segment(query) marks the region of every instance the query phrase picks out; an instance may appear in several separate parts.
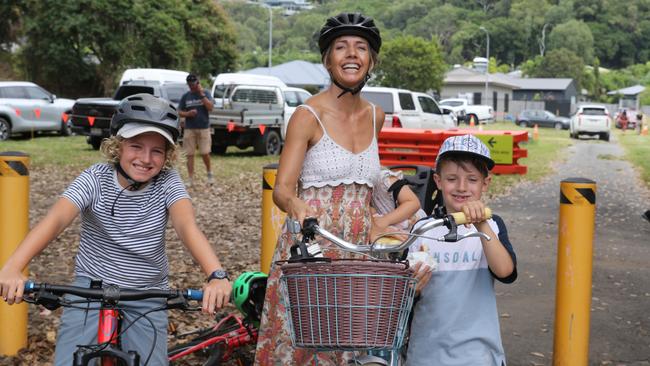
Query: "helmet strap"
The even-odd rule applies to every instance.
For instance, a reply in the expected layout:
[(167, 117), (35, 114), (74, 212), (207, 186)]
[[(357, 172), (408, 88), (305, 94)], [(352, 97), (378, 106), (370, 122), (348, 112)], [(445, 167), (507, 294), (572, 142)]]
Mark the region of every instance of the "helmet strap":
[(366, 83), (370, 78), (370, 77), (369, 73), (366, 73), (366, 74), (363, 81), (355, 87), (351, 88), (344, 86), (338, 82), (335, 78), (331, 78), (333, 83), (338, 87), (343, 90), (337, 97), (338, 98), (339, 98), (347, 93), (349, 93), (352, 95), (359, 93)]

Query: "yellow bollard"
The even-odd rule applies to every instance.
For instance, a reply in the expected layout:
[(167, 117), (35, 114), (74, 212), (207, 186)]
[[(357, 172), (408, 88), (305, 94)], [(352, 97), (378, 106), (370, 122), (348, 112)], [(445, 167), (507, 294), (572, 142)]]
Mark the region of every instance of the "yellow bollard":
[(270, 164), (263, 167), (263, 173), (262, 211), (262, 229), (261, 242), (260, 265), (260, 270), (268, 274), (270, 270), (270, 266), (280, 232), (287, 213), (282, 212), (273, 202), (272, 195), (276, 177), (278, 164)]
[[(29, 168), (30, 160), (29, 155), (19, 152), (1, 152), (0, 157), (0, 267), (2, 267), (26, 235), (29, 228)], [(10, 306), (0, 299), (0, 351), (0, 355), (12, 356), (27, 345), (27, 303)], [(25, 268), (24, 275), (29, 274)]]
[(559, 226), (556, 283), (556, 305), (554, 335), (553, 366), (584, 366), (588, 365), (592, 272), (593, 240), (595, 221), (595, 199), (596, 185), (594, 181), (582, 178), (569, 178), (561, 182)]

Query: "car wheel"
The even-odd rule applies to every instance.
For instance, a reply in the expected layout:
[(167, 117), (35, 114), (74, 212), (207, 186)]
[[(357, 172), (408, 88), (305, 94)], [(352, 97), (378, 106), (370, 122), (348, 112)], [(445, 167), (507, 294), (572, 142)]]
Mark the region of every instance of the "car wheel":
[(61, 136), (71, 136), (72, 134), (72, 129), (70, 124), (66, 121), (62, 120), (61, 122), (62, 122), (61, 130), (59, 132)]
[(88, 144), (90, 144), (94, 150), (99, 150), (101, 145), (102, 139), (103, 138), (95, 136), (92, 136), (88, 137)]
[(254, 148), (255, 153), (265, 155), (279, 155), (282, 147), (282, 140), (278, 131), (272, 129), (268, 129), (263, 135), (258, 137), (255, 141)]
[(3, 118), (0, 118), (0, 141), (3, 141), (8, 140), (11, 135), (11, 126), (7, 120)]
[(213, 154), (220, 155), (224, 155), (227, 149), (227, 145), (213, 144), (211, 147), (211, 151)]
[(602, 133), (600, 137), (603, 140), (608, 142), (610, 139), (610, 134), (608, 133)]
[(562, 123), (557, 122), (557, 123), (554, 124), (554, 128), (557, 130), (561, 130), (563, 127)]
[(520, 121), (519, 124), (520, 127), (525, 128), (527, 127), (527, 125), (526, 121)]

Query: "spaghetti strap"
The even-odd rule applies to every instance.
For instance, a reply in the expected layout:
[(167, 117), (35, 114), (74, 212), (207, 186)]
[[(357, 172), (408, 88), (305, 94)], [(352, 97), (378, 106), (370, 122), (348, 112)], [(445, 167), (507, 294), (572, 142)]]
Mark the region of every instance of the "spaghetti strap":
[(370, 103), (371, 107), (372, 107), (373, 119), (373, 136), (377, 137), (376, 132), (376, 108), (374, 104), (372, 103)]
[(301, 104), (296, 108), (303, 107), (307, 110), (313, 114), (317, 121), (320, 125), (325, 135), (328, 135), (326, 131), (325, 127), (319, 117), (315, 110), (310, 106), (306, 104)]

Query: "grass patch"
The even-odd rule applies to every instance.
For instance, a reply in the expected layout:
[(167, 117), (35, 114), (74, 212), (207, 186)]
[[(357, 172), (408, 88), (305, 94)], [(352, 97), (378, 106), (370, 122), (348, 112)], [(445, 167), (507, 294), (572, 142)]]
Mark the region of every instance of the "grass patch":
[[(72, 136), (68, 137), (39, 135), (32, 139), (16, 139), (0, 142), (0, 152), (17, 151), (29, 154), (32, 167), (50, 166), (54, 165), (71, 169), (81, 170), (95, 163), (104, 161), (103, 157), (99, 151), (93, 150), (91, 146), (87, 144), (85, 136)], [(230, 178), (251, 172), (262, 174), (263, 167), (268, 164), (278, 162), (278, 156), (257, 156), (252, 153), (252, 148), (247, 150), (240, 150), (234, 147), (230, 147), (225, 155), (211, 155), (212, 168), (218, 178)], [(205, 169), (201, 160), (197, 155), (195, 159), (195, 167), (197, 176), (203, 176)], [(186, 172), (184, 163), (178, 166), (178, 171), (185, 176)]]
[[(524, 175), (494, 175), (490, 191), (491, 196), (504, 193), (512, 186), (522, 181), (536, 181), (553, 172), (553, 164), (564, 159), (564, 149), (572, 144), (566, 130), (558, 131), (547, 128), (539, 128), (539, 137), (536, 141), (532, 139), (532, 128), (522, 128), (507, 122), (484, 125), (484, 130), (509, 130), (518, 131), (525, 130), (529, 132), (529, 141), (519, 145), (527, 151), (528, 157), (519, 160), (518, 164), (527, 166), (528, 172)], [(0, 142), (0, 151), (17, 151), (24, 152), (30, 155), (33, 167), (53, 165), (77, 170), (81, 170), (97, 162), (103, 161), (101, 154), (88, 145), (84, 136), (74, 136), (68, 137), (40, 135), (32, 139), (13, 139), (8, 141)], [(261, 176), (264, 166), (278, 162), (278, 156), (258, 156), (253, 154), (252, 149), (240, 150), (235, 147), (229, 147), (225, 155), (211, 155), (212, 168), (218, 180), (253, 174)], [(646, 181), (650, 180), (650, 163), (640, 158), (644, 155), (649, 153), (647, 143), (648, 139), (645, 135), (637, 144), (641, 149), (642, 141), (646, 141), (646, 149), (635, 153), (636, 159), (641, 163), (646, 164)], [(201, 179), (205, 174), (205, 169), (200, 158), (195, 156), (195, 166), (197, 178)], [(186, 177), (186, 169), (184, 163), (178, 167), (182, 175)], [(629, 135), (625, 138), (631, 142), (637, 137)]]
[(492, 124), (484, 125), (484, 130), (494, 130), (525, 131), (529, 132), (529, 141), (520, 143), (519, 147), (527, 150), (528, 157), (517, 160), (519, 165), (523, 165), (527, 167), (527, 173), (524, 175), (512, 174), (514, 175), (494, 175), (490, 187), (490, 196), (500, 195), (506, 192), (512, 186), (523, 181), (538, 181), (549, 174), (553, 173), (553, 165), (566, 159), (565, 149), (572, 144), (568, 130), (557, 130), (550, 128), (539, 128), (538, 137), (535, 141), (533, 138), (533, 129), (520, 127), (511, 122), (500, 122)]
[(625, 150), (625, 159), (629, 161), (640, 171), (641, 178), (648, 188), (650, 186), (650, 135), (639, 135), (631, 131), (627, 131), (624, 135), (618, 129), (616, 132), (618, 141), (623, 147)]

